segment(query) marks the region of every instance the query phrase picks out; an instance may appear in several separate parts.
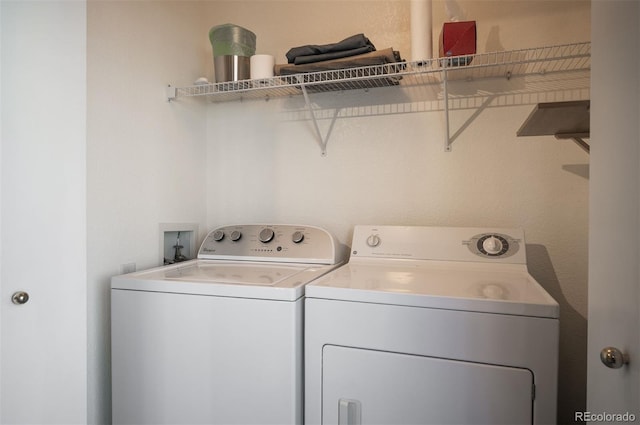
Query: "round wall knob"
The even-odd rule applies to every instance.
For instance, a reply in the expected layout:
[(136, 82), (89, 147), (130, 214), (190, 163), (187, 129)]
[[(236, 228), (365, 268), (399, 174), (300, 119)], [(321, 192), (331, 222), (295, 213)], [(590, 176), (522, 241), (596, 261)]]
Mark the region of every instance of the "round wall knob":
[(616, 369), (620, 368), (629, 363), (629, 358), (627, 354), (622, 352), (618, 349), (614, 347), (606, 347), (602, 349), (600, 355), (600, 359), (604, 365), (610, 368)]
[(12, 296), (12, 302), (15, 304), (20, 305), (24, 304), (29, 301), (29, 297), (28, 293), (23, 291), (15, 292)]

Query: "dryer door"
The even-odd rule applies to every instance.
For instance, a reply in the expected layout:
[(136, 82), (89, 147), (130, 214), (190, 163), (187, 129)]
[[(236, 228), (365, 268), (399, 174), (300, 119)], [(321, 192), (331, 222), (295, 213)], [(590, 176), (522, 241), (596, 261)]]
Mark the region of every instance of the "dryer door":
[(533, 376), (531, 370), (403, 354), (327, 345), (323, 350), (323, 408), (323, 424), (397, 424), (531, 424), (533, 403)]

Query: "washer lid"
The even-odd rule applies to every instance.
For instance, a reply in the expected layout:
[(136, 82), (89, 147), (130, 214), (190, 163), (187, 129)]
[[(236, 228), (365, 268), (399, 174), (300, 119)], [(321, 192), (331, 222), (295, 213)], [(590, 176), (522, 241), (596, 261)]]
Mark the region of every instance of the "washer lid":
[(317, 280), (306, 288), (306, 297), (350, 301), (492, 313), (555, 318), (559, 317), (559, 307), (557, 303), (521, 265), (402, 260), (392, 260), (353, 261)]
[(153, 292), (235, 297), (293, 301), (304, 295), (304, 286), (337, 266), (331, 265), (274, 263), (241, 261), (193, 260), (181, 263), (113, 277), (111, 283), (112, 289), (131, 290)]

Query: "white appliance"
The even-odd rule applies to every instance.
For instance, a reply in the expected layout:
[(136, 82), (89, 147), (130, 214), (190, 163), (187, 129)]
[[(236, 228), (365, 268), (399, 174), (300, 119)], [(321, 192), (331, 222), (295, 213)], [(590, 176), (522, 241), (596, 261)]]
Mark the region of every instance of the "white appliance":
[(239, 225), (218, 228), (208, 234), (199, 251), (198, 259), (144, 271), (113, 277), (111, 282), (112, 384), (113, 424), (298, 424), (302, 422), (303, 396), (303, 304), (305, 285), (338, 266), (342, 257), (338, 243), (327, 231), (313, 226), (279, 225)]
[(384, 226), (355, 226), (350, 262), (306, 286), (305, 317), (305, 424), (531, 424), (556, 423), (556, 410), (559, 324), (559, 306), (527, 271), (524, 232), (512, 229), (449, 228)]

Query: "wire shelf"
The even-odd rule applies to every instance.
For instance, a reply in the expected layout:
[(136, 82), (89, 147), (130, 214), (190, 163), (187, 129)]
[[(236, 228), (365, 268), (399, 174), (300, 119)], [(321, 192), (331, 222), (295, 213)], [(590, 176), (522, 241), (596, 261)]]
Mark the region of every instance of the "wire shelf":
[(586, 70), (590, 69), (590, 42), (576, 43), (510, 51), (496, 52), (446, 58), (440, 58), (411, 62), (404, 62), (316, 72), (285, 75), (264, 79), (217, 83), (173, 88), (169, 93), (169, 101), (179, 97), (205, 96), (213, 102), (224, 102), (242, 99), (263, 99), (301, 95), (303, 87), (309, 92), (325, 92), (395, 86), (417, 86), (443, 83), (449, 80), (473, 80), (502, 77), (507, 78), (536, 74), (543, 75), (549, 73)]

